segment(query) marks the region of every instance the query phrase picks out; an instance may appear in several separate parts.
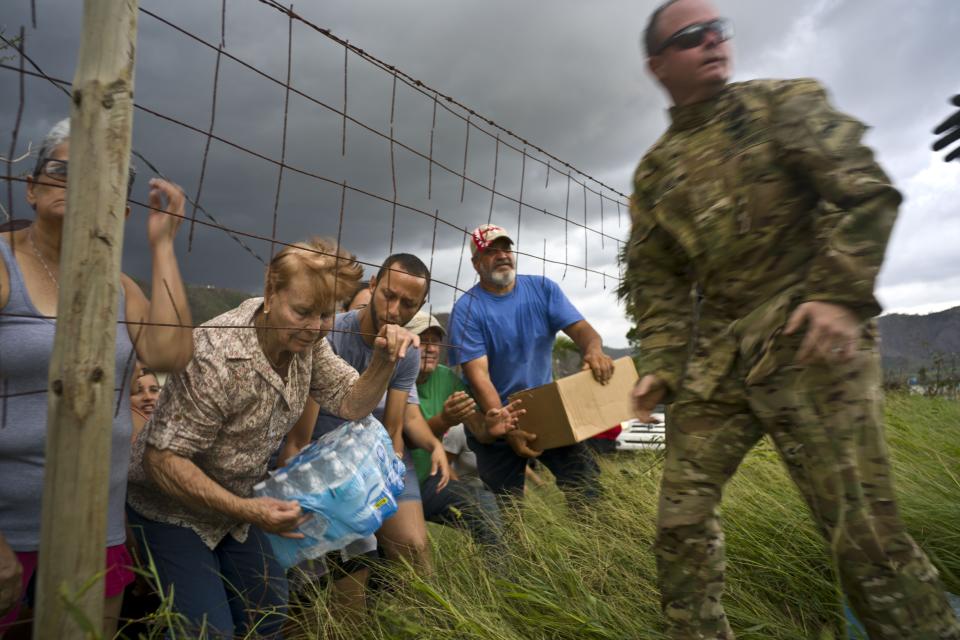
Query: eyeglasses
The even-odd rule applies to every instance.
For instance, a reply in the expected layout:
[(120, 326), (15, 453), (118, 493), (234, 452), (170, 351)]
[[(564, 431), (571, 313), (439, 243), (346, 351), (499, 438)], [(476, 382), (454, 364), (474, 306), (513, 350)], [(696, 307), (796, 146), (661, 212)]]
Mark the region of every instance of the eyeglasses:
[(733, 26), (727, 19), (720, 18), (714, 20), (690, 25), (676, 32), (669, 37), (656, 49), (655, 54), (659, 54), (671, 46), (675, 46), (682, 50), (688, 50), (700, 46), (705, 41), (707, 34), (711, 32), (715, 34), (720, 42), (725, 42), (733, 37)]
[(67, 166), (67, 161), (56, 159), (47, 158), (42, 161), (39, 173), (58, 182), (66, 182), (68, 173)]
[[(36, 175), (42, 175), (55, 181), (65, 183), (67, 182), (68, 174), (68, 160), (49, 158), (44, 158), (38, 164)], [(135, 179), (136, 173), (132, 168), (128, 172), (128, 192), (131, 189)]]

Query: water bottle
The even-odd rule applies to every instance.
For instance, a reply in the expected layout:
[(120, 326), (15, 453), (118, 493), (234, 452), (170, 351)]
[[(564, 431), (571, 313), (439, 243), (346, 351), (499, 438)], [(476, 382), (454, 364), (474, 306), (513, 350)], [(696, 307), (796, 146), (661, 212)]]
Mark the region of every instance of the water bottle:
[[(374, 440), (367, 440), (374, 443), (373, 449), (369, 445), (365, 447), (351, 437), (343, 441), (344, 446), (341, 456), (353, 465), (363, 477), (363, 482), (367, 495), (367, 503), (377, 509), (382, 509), (390, 502), (395, 503), (395, 496), (390, 488), (391, 480), (391, 467), (388, 463), (389, 459), (382, 444), (374, 431)], [(391, 446), (389, 455), (394, 457)], [(384, 496), (388, 497), (386, 503), (382, 500)]]
[(362, 499), (350, 481), (355, 479), (354, 470), (344, 464), (332, 450), (326, 450), (311, 465), (317, 480), (317, 490), (310, 493), (306, 498), (306, 506), (312, 510), (323, 514), (327, 521), (327, 525), (323, 537), (331, 543), (336, 544), (345, 539), (353, 533), (352, 517)]
[(363, 473), (366, 467), (365, 463), (366, 457), (366, 453), (357, 441), (350, 434), (339, 441), (335, 450), (336, 455), (342, 463), (349, 467), (355, 473)]
[(362, 468), (367, 457), (369, 450), (364, 448), (363, 444), (353, 437), (349, 436), (340, 441), (336, 451), (341, 460), (357, 469)]
[(302, 462), (289, 471), (289, 482), (299, 496), (308, 495), (320, 491), (324, 488), (312, 464), (308, 462)]
[[(290, 567), (311, 556), (306, 555), (310, 547), (316, 545), (318, 539), (323, 539), (305, 532), (310, 537), (302, 539), (294, 539), (268, 533), (275, 559), (284, 567)], [(283, 469), (279, 472), (254, 486), (253, 490), (255, 497), (267, 497), (282, 500), (296, 499), (297, 491), (290, 481), (289, 475)], [(302, 526), (299, 531), (304, 532)]]
[(307, 462), (303, 462), (289, 472), (289, 483), (304, 511), (311, 517), (299, 527), (298, 531), (318, 541), (323, 540), (329, 525), (328, 520), (321, 514), (311, 509), (309, 497), (326, 489), (326, 488), (313, 465)]
[(321, 454), (317, 460), (311, 463), (323, 486), (328, 489), (332, 489), (343, 483), (350, 475), (352, 471), (341, 459), (333, 449), (327, 449)]
[(255, 493), (283, 500), (297, 499), (303, 509), (313, 516), (298, 529), (306, 538), (297, 540), (270, 535), (277, 556), (288, 567), (290, 562), (313, 557), (344, 546), (379, 529), (383, 521), (397, 511), (396, 497), (402, 490), (405, 469), (402, 462), (395, 456), (389, 434), (375, 418), (369, 416), (360, 421), (345, 423), (302, 450), (272, 477), (256, 486)]
[(349, 432), (352, 437), (365, 448), (371, 448), (379, 439), (378, 427), (382, 428), (379, 422), (375, 421), (376, 420), (369, 416), (361, 421), (354, 423), (351, 427)]
[[(295, 500), (303, 507), (305, 503), (305, 497), (311, 494), (315, 489), (316, 483), (309, 465), (302, 464), (286, 472), (281, 472), (274, 477), (274, 489), (272, 497), (282, 500)], [(298, 531), (317, 540), (321, 540), (328, 524), (325, 519), (318, 514), (314, 513), (311, 518), (299, 527)]]
[(313, 460), (321, 454), (321, 450), (317, 442), (313, 442), (301, 451), (300, 458), (302, 462), (308, 462)]
[(288, 473), (284, 472), (280, 472), (272, 478), (273, 482), (272, 495), (269, 497), (274, 497), (278, 499), (287, 501), (296, 499), (298, 492), (291, 482)]

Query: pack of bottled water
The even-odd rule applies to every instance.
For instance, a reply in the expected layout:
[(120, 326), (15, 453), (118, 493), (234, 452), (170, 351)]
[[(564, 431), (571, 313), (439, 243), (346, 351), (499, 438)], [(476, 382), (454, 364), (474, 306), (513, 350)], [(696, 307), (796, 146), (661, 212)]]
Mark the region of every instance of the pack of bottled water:
[(392, 441), (383, 425), (375, 418), (369, 416), (359, 421), (345, 423), (306, 447), (268, 478), (254, 487), (254, 495), (299, 502), (303, 511), (311, 516), (297, 531), (305, 535), (301, 540), (268, 534), (277, 560), (286, 568), (305, 560), (315, 558), (372, 534), (397, 510), (397, 498), (404, 489), (405, 465), (394, 453)]

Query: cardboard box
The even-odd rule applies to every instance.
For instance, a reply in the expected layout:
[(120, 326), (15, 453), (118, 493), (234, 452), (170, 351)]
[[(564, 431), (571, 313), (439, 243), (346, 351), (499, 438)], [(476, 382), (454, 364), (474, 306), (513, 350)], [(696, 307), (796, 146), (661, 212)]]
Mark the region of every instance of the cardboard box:
[(528, 411), (518, 421), (518, 429), (536, 434), (538, 438), (531, 445), (533, 449), (544, 450), (574, 444), (614, 427), (634, 416), (630, 395), (638, 377), (634, 362), (629, 356), (615, 360), (615, 372), (607, 385), (602, 385), (594, 379), (591, 370), (582, 371), (542, 386), (511, 394), (510, 400), (523, 399), (521, 407)]

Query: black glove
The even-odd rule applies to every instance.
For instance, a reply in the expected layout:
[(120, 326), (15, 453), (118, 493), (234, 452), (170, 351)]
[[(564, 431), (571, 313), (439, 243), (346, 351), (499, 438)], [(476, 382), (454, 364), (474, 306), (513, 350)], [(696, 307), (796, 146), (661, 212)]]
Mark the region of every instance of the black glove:
[[(938, 151), (959, 140), (960, 140), (960, 109), (941, 123), (934, 131), (934, 135), (943, 136), (936, 140), (932, 146), (934, 151)], [(947, 162), (960, 159), (960, 145), (948, 153), (943, 160)], [(955, 95), (950, 102), (954, 105), (960, 108), (960, 95)]]

